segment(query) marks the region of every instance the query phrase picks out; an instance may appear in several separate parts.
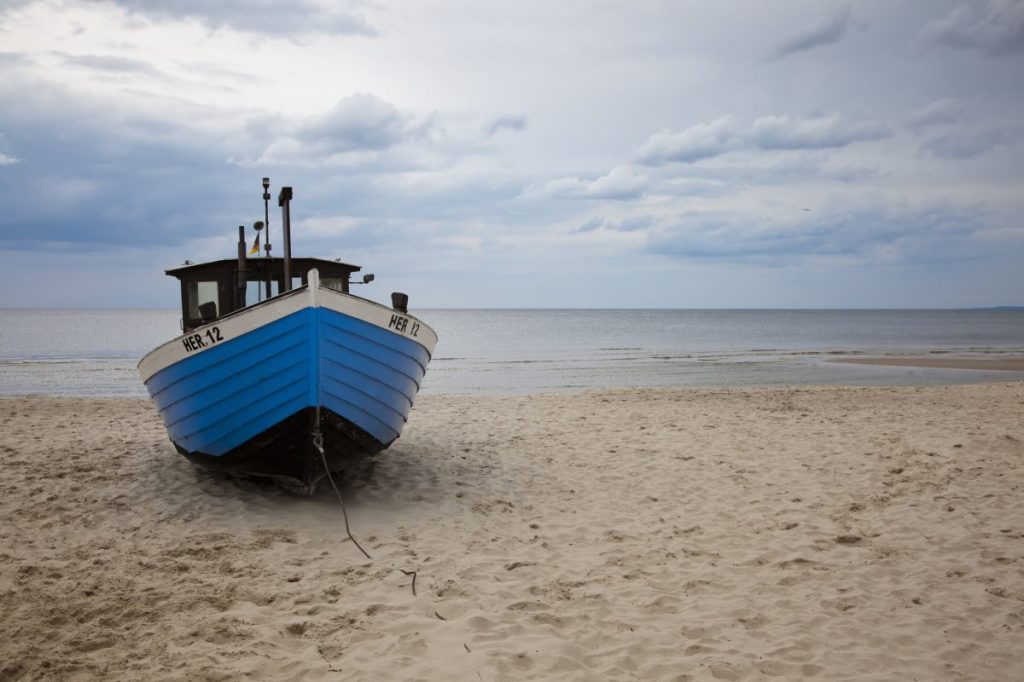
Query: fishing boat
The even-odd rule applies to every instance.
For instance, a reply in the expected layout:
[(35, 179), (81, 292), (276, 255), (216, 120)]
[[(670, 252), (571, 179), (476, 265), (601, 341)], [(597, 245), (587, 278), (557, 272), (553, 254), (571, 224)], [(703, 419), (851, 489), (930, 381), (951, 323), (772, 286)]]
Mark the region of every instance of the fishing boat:
[[(139, 372), (178, 452), (197, 465), (227, 472), (269, 477), (299, 494), (312, 494), (322, 477), (386, 448), (400, 436), (437, 341), (435, 330), (408, 312), (408, 295), (393, 292), (390, 307), (350, 293), (354, 285), (371, 283), (373, 275), (352, 279), (362, 268), (337, 260), (291, 257), (290, 233), (292, 188), (283, 187), (277, 201), (282, 210), (284, 258), (271, 256), (268, 235), (263, 256), (247, 257), (245, 227), (239, 227), (238, 258), (184, 265), (165, 272), (180, 281), (182, 335), (154, 349), (139, 362)], [(269, 223), (269, 179), (263, 178), (266, 223), (257, 222), (254, 252), (259, 253), (260, 230)]]

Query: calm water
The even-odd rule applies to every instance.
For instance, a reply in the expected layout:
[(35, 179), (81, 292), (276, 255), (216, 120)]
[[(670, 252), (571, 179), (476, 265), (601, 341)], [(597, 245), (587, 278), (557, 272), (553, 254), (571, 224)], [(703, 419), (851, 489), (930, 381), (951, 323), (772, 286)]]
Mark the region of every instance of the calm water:
[[(1024, 353), (1024, 311), (968, 310), (911, 311), (673, 310), (422, 310), (415, 313), (434, 327), (441, 338), (422, 389), (429, 393), (510, 393), (624, 386), (838, 385), (898, 385), (1024, 379), (1024, 373), (992, 372), (842, 365), (826, 362), (836, 355), (964, 354), (992, 357)], [(177, 310), (94, 311), (90, 310), (0, 310), (0, 395), (35, 394), (129, 396), (146, 396), (135, 365), (146, 352), (179, 334)]]

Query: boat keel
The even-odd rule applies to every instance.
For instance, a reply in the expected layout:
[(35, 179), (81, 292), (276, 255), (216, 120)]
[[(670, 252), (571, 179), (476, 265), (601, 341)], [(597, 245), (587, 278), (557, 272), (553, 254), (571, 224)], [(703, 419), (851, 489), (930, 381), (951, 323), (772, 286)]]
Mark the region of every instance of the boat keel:
[[(198, 466), (232, 474), (268, 477), (287, 489), (299, 495), (312, 495), (320, 481), (328, 472), (339, 471), (360, 460), (378, 453), (389, 445), (378, 441), (347, 419), (326, 408), (307, 407), (295, 413), (224, 454), (216, 457), (202, 452), (190, 452), (175, 443), (177, 451)], [(318, 417), (323, 438), (323, 456), (314, 444), (314, 433)]]

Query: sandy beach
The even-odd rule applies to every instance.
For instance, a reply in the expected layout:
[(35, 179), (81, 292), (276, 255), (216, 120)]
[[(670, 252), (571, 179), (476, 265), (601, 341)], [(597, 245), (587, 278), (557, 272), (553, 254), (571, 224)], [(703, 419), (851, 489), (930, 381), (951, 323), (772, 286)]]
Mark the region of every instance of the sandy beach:
[(740, 680), (816, 678), (831, 680), (1008, 680), (1024, 678), (1024, 382), (915, 388), (825, 388), (697, 390), (619, 390), (504, 397), (421, 396), (400, 442), (342, 483), (353, 532), (374, 559), (368, 561), (346, 537), (340, 508), (329, 485), (307, 500), (268, 485), (209, 474), (177, 455), (148, 400), (12, 398), (0, 400), (0, 680)]

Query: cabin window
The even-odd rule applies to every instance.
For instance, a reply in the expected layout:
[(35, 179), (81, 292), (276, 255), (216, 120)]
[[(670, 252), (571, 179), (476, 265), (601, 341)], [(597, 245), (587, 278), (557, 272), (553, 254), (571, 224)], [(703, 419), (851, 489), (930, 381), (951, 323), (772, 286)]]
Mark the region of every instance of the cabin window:
[[(251, 279), (247, 282), (246, 297), (246, 306), (251, 305), (268, 299), (267, 290), (267, 283), (266, 279), (256, 280)], [(280, 292), (280, 279), (276, 277), (271, 280), (270, 297), (277, 296)]]
[(214, 281), (188, 282), (188, 303), (189, 319), (194, 320), (203, 320), (212, 319), (218, 316), (218, 283)]
[(322, 278), (320, 281), (322, 286), (343, 293), (345, 292), (345, 280), (338, 278)]
[(255, 304), (265, 299), (265, 281), (259, 281), (249, 280), (247, 283), (246, 294), (246, 298), (245, 302), (247, 306)]

